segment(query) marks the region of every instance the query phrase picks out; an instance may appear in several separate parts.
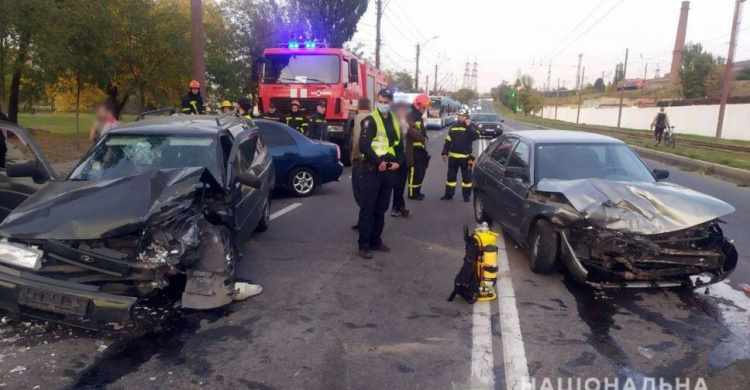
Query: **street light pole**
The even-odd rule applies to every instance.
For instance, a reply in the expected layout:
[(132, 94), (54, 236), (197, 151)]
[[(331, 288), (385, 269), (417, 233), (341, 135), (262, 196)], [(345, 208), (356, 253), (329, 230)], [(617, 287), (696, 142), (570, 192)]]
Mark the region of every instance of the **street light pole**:
[(739, 29), (740, 22), (739, 17), (741, 13), (743, 4), (745, 0), (737, 0), (736, 2), (732, 25), (730, 42), (728, 55), (724, 71), (723, 80), (722, 91), (717, 128), (715, 137), (717, 140), (721, 139), (726, 106), (730, 92), (733, 63), (737, 41), (737, 33)]
[[(422, 43), (418, 43), (416, 47), (416, 60), (415, 83), (415, 92), (419, 92), (419, 67), (421, 48), (423, 46), (425, 46), (431, 41), (438, 38), (438, 36), (435, 36), (431, 38)], [(426, 85), (425, 88), (426, 92), (429, 87), (429, 85)]]
[[(624, 92), (626, 84), (627, 72), (628, 59), (629, 49), (626, 49), (625, 60), (623, 72), (623, 87), (620, 91), (620, 99), (618, 115), (617, 128), (619, 130), (621, 126), (622, 109), (624, 97)], [(617, 88), (617, 85), (614, 86)]]

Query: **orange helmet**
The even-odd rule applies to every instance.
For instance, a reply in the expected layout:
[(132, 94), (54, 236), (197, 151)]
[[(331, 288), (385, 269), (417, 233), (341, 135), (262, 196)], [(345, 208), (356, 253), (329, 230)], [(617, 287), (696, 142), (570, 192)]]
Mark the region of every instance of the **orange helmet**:
[(424, 94), (420, 94), (416, 96), (416, 97), (413, 104), (418, 109), (426, 109), (430, 107), (431, 103), (431, 101), (428, 95)]
[(192, 80), (191, 82), (190, 80), (189, 87), (191, 89), (199, 89), (200, 87), (200, 85), (198, 81), (196, 80)]

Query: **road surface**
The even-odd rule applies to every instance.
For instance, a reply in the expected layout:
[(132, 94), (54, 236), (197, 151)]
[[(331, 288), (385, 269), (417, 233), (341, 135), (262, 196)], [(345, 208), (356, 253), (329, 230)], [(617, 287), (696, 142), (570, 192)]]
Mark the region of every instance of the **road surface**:
[[(280, 195), (273, 204), (274, 216), (269, 230), (252, 238), (245, 246), (238, 274), (265, 286), (263, 294), (211, 312), (181, 311), (168, 305), (155, 309), (147, 302), (138, 314), (148, 324), (95, 333), (6, 315), (0, 327), (0, 387), (33, 389), (82, 388), (341, 389), (518, 389), (526, 381), (541, 389), (544, 380), (573, 379), (573, 389), (618, 381), (622, 389), (629, 377), (638, 390), (653, 383), (689, 383), (692, 390), (702, 379), (709, 389), (741, 389), (750, 380), (750, 357), (747, 296), (723, 283), (708, 292), (648, 290), (601, 292), (571, 282), (565, 275), (536, 275), (528, 269), (528, 254), (509, 239), (501, 240), (499, 300), (469, 305), (460, 300), (446, 302), (463, 255), (462, 224), (473, 224), (471, 204), (457, 198), (450, 202), (438, 201), (444, 189), (446, 166), (438, 157), (446, 131), (432, 132), (427, 146), (433, 156), (425, 184), (426, 200), (407, 203), (414, 215), (408, 219), (388, 217), (384, 241), (394, 250), (365, 261), (357, 256), (356, 235), (349, 227), (356, 222), (357, 211), (351, 195), (349, 169), (340, 182), (325, 186), (312, 197), (301, 199)], [(707, 178), (674, 171), (673, 180), (695, 180), (696, 187), (724, 188)], [(747, 229), (746, 211), (736, 229)], [(475, 152), (487, 143), (478, 141)], [(521, 131), (520, 124), (507, 124)]]

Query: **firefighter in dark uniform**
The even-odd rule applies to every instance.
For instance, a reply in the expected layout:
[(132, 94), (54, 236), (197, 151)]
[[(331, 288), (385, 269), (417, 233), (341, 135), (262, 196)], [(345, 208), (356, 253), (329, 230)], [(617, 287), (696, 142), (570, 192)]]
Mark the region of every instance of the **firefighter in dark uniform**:
[(204, 114), (206, 113), (202, 97), (200, 93), (200, 83), (196, 80), (192, 80), (189, 84), (189, 91), (187, 95), (182, 99), (181, 106), (183, 114), (195, 115)]
[(453, 198), (457, 184), (457, 173), (460, 167), (462, 178), (462, 194), (465, 202), (471, 201), (472, 183), (472, 178), (470, 170), (470, 159), (473, 159), (472, 152), (473, 146), (473, 142), (479, 138), (479, 134), (475, 126), (470, 120), (468, 116), (468, 110), (461, 108), (458, 113), (458, 120), (450, 129), (445, 141), (442, 153), (442, 160), (448, 162), (448, 170), (445, 195), (440, 200), (450, 200)]
[(426, 149), (426, 143), (428, 138), (423, 121), (423, 115), (427, 110), (431, 104), (430, 98), (425, 94), (421, 94), (416, 97), (407, 118), (409, 127), (407, 131), (405, 151), (406, 151), (406, 162), (409, 170), (408, 183), (408, 198), (412, 200), (423, 200), (424, 196), (421, 192), (422, 185), (426, 172), (430, 157)]
[(300, 110), (300, 102), (294, 99), (291, 103), (291, 113), (286, 119), (286, 124), (291, 127), (300, 132), (301, 134), (306, 135), (309, 127), (308, 119), (304, 116)]
[(385, 222), (385, 214), (388, 209), (393, 185), (394, 172), (403, 164), (405, 159), (401, 137), (400, 127), (397, 119), (390, 109), (390, 105), (393, 99), (393, 92), (387, 89), (382, 89), (377, 96), (376, 110), (362, 120), (359, 148), (364, 157), (362, 165), (361, 190), (361, 202), (358, 225), (359, 229), (359, 256), (366, 259), (372, 258), (372, 251), (389, 252), (390, 248), (383, 244), (381, 237)]
[(309, 120), (309, 128), (307, 136), (313, 140), (328, 141), (328, 126), (326, 116), (326, 112), (327, 104), (325, 100), (320, 100), (316, 108), (316, 113), (311, 116)]
[(260, 115), (259, 114), (259, 119), (263, 119), (271, 121), (274, 121), (282, 123), (286, 123), (286, 118), (280, 113), (278, 113), (276, 108), (273, 103), (269, 103), (268, 111)]

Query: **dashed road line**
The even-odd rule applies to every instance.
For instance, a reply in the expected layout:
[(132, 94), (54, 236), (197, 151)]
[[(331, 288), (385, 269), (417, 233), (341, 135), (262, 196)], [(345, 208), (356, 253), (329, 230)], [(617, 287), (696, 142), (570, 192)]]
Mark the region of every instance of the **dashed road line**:
[(277, 211), (270, 216), (270, 220), (273, 220), (293, 210), (302, 205), (302, 203), (294, 203), (290, 205), (278, 211)]

